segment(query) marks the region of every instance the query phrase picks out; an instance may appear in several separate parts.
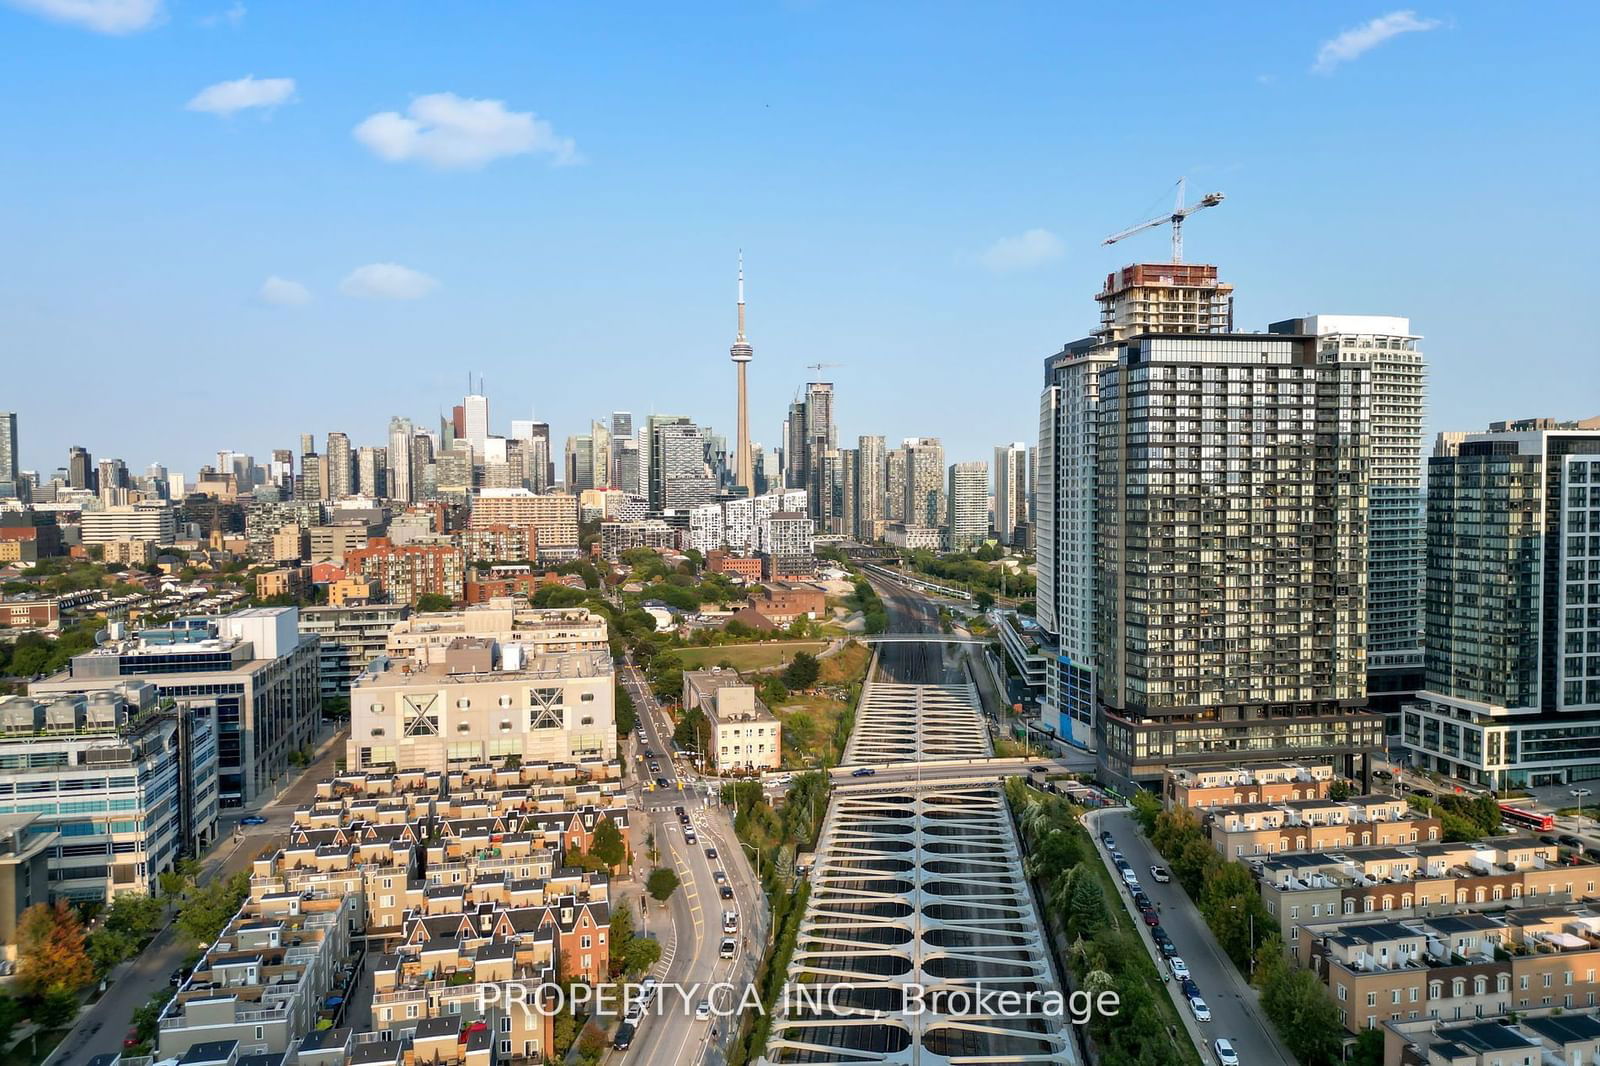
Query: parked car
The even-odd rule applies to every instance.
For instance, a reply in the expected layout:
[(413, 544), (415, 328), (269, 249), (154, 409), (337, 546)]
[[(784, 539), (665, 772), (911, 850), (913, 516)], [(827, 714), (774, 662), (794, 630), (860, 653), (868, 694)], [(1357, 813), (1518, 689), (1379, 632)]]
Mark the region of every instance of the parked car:
[(1211, 1022), (1211, 1013), (1208, 1006), (1202, 998), (1196, 996), (1190, 998), (1189, 1003), (1193, 1014), (1197, 1021), (1202, 1022)]
[(636, 1028), (634, 1022), (624, 1022), (618, 1029), (614, 1037), (613, 1046), (616, 1050), (625, 1051), (630, 1047)]
[(266, 824), (267, 820), (265, 817), (258, 815), (246, 815), (240, 819), (239, 825), (257, 826)]
[(1577, 850), (1582, 851), (1584, 847), (1583, 840), (1573, 835), (1565, 834), (1557, 837), (1558, 844)]
[(141, 1043), (138, 1026), (130, 1026), (123, 1041), (123, 1045), (124, 1049), (133, 1048)]
[(1126, 868), (1121, 871), (1123, 881), (1131, 890), (1138, 890), (1139, 888), (1137, 877), (1131, 868)]
[(860, 767), (852, 771), (851, 777), (866, 777), (875, 775), (875, 768), (871, 767)]
[(1172, 976), (1181, 980), (1190, 977), (1190, 972), (1184, 959), (1178, 956), (1174, 956), (1168, 960), (1168, 966)]
[(736, 952), (736, 942), (731, 938), (724, 938), (719, 945), (719, 958), (730, 959), (734, 957)]
[(1240, 1060), (1230, 1041), (1225, 1038), (1217, 1038), (1213, 1043), (1213, 1050), (1219, 1066), (1240, 1066)]
[(1191, 978), (1182, 979), (1181, 985), (1181, 989), (1187, 999), (1200, 996), (1200, 990), (1196, 982)]
[(1152, 878), (1158, 883), (1168, 883), (1171, 879), (1169, 872), (1164, 868), (1153, 864), (1150, 868)]
[(706, 1001), (702, 1001), (695, 1007), (695, 1020), (700, 1021), (707, 1020), (710, 1016), (710, 1004)]
[(1139, 910), (1155, 909), (1153, 901), (1142, 890), (1134, 893), (1132, 896), (1133, 901)]
[(1147, 908), (1141, 912), (1145, 924), (1153, 928), (1160, 924), (1160, 918), (1157, 912), (1153, 909)]
[(1103, 844), (1109, 849), (1115, 850), (1115, 840), (1112, 834), (1108, 831), (1102, 831), (1100, 837)]

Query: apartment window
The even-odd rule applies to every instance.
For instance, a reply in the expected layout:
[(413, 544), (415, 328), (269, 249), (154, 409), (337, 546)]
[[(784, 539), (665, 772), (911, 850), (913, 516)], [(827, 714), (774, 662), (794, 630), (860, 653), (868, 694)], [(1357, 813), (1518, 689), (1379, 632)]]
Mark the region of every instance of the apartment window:
[(592, 945), (591, 937), (587, 935), (580, 937), (580, 947), (583, 949), (590, 949)]
[(508, 1014), (499, 1018), (500, 1026), (500, 1032), (505, 1033), (511, 1031), (511, 1023), (512, 1019)]
[(264, 1026), (255, 1026), (255, 1039), (260, 1040), (264, 1039)]
[(1367, 995), (1367, 1006), (1371, 1007), (1375, 1007), (1377, 1003), (1377, 996), (1376, 992), (1369, 992)]
[(1549, 973), (1542, 974), (1542, 987), (1547, 988), (1552, 987), (1552, 981), (1553, 975)]

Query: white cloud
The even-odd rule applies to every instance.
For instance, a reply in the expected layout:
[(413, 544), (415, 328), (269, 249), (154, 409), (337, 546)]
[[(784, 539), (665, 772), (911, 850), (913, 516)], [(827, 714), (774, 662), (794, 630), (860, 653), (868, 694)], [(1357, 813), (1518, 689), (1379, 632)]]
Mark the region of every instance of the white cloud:
[(270, 78), (256, 79), (253, 75), (236, 80), (217, 83), (202, 90), (185, 105), (188, 110), (208, 113), (229, 117), (241, 110), (255, 108), (274, 108), (290, 100), (295, 90), (295, 81), (291, 78)]
[(1347, 30), (1322, 44), (1311, 71), (1321, 74), (1330, 74), (1341, 64), (1355, 60), (1370, 50), (1395, 37), (1406, 33), (1430, 31), (1441, 26), (1440, 20), (1419, 18), (1413, 10), (1400, 10), (1372, 19), (1364, 25)]
[(61, 22), (74, 24), (101, 33), (118, 35), (136, 32), (148, 28), (163, 16), (163, 0), (2, 0), (13, 7)]
[(438, 282), (430, 276), (395, 263), (374, 263), (357, 268), (341, 282), (341, 291), (350, 296), (369, 299), (396, 300), (418, 300), (437, 287)]
[(508, 112), (503, 101), (466, 99), (447, 92), (415, 97), (405, 115), (390, 111), (373, 114), (355, 127), (353, 136), (381, 159), (391, 162), (420, 161), (442, 168), (479, 168), (498, 158), (527, 154), (544, 154), (554, 166), (582, 162), (572, 138), (558, 136), (550, 123), (529, 112)]
[(236, 0), (231, 6), (222, 11), (201, 17), (197, 20), (199, 25), (206, 28), (214, 28), (224, 25), (235, 27), (241, 24), (247, 13), (245, 3)]
[(308, 287), (298, 282), (273, 275), (267, 278), (260, 287), (258, 296), (264, 303), (285, 307), (300, 306), (310, 302), (312, 297)]
[(997, 272), (1030, 269), (1060, 258), (1064, 252), (1064, 246), (1059, 237), (1047, 230), (1036, 227), (1016, 236), (1006, 237), (995, 242), (979, 256), (980, 263), (989, 270)]

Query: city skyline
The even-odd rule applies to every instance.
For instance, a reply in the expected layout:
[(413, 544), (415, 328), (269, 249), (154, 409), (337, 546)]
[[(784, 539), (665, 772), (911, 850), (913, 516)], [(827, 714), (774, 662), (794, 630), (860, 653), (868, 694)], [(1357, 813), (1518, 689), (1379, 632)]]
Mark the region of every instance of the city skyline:
[[(595, 27), (584, 14), (552, 15), (534, 27), (489, 10), (448, 23), (411, 8), (381, 56), (334, 57), (315, 41), (339, 39), (341, 13), (253, 10), (226, 26), (184, 7), (118, 36), (6, 6), (0, 19), (17, 53), (0, 79), (37, 103), (7, 118), (3, 158), (29, 211), (16, 225), (4, 323), (21, 359), (22, 467), (50, 470), (73, 442), (132, 462), (191, 466), (221, 445), (264, 454), (307, 426), (364, 436), (396, 412), (423, 422), (469, 362), (495, 380), (498, 410), (537, 413), (561, 439), (574, 428), (554, 413), (626, 405), (639, 412), (686, 410), (731, 432), (736, 416), (726, 383), (726, 271), (731, 251), (744, 247), (759, 283), (762, 358), (751, 378), (752, 436), (769, 444), (809, 361), (839, 362), (840, 437), (940, 435), (952, 455), (978, 460), (1033, 419), (1023, 396), (1042, 358), (1092, 325), (1081, 309), (1108, 270), (1166, 256), (1160, 232), (1101, 250), (1100, 238), (1168, 204), (1176, 177), (1229, 198), (1189, 226), (1189, 258), (1222, 265), (1240, 289), (1243, 327), (1310, 312), (1408, 315), (1440, 365), (1425, 432), (1558, 411), (1544, 383), (1593, 343), (1564, 319), (1545, 322), (1460, 300), (1492, 253), (1503, 308), (1579, 299), (1579, 228), (1558, 224), (1594, 160), (1590, 141), (1572, 139), (1566, 166), (1481, 170), (1482, 158), (1536, 159), (1541, 123), (1497, 122), (1526, 97), (1577, 101), (1581, 37), (1549, 11), (1517, 16), (1485, 7), (1418, 13), (1419, 28), (1364, 49), (1351, 32), (1383, 12), (1173, 13), (1161, 35), (1138, 34), (1172, 80), (1201, 79), (1239, 129), (1189, 128), (1166, 108), (1140, 106), (1162, 88), (1122, 85), (1123, 119), (1091, 130), (1072, 117), (1105, 90), (1055, 62), (1064, 40), (1139, 32), (1131, 14), (946, 13), (911, 32), (884, 12), (799, 8), (743, 13), (682, 47), (724, 55), (735, 35), (763, 56), (732, 97), (713, 63), (695, 71), (658, 46), (649, 24), (582, 49)], [(132, 359), (169, 367), (274, 366), (279, 374), (177, 373), (163, 394), (184, 419), (127, 420), (115, 390), (92, 390), (65, 407), (49, 375), (69, 364), (94, 378)], [(504, 159), (438, 135), (454, 107), (475, 100), (510, 123)], [(957, 380), (970, 410), (951, 425), (929, 425), (917, 412), (944, 407)], [(598, 397), (584, 367), (604, 362), (634, 395)], [(919, 79), (914, 97), (898, 90), (910, 71), (953, 66), (972, 80)], [(1083, 155), (1120, 156), (1138, 149), (1135, 167), (1082, 168)], [(516, 58), (496, 48), (460, 59), (463, 43), (505, 38)], [(794, 67), (826, 69), (825, 85), (795, 89)], [(631, 109), (611, 105), (644, 83), (661, 86)], [(1358, 144), (1383, 165), (1345, 165)], [(69, 430), (67, 413), (116, 434)], [(714, 99), (681, 131), (669, 119)], [(1512, 349), (1526, 373), (1495, 374)]]

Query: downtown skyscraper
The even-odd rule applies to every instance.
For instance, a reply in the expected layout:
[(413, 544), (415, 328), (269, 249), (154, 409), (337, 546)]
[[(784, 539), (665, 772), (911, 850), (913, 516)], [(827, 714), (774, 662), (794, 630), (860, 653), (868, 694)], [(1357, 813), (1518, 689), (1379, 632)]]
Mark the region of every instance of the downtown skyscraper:
[(999, 543), (1021, 547), (1026, 547), (1029, 512), (1028, 449), (1024, 443), (1018, 442), (996, 447), (994, 451), (994, 533)]

